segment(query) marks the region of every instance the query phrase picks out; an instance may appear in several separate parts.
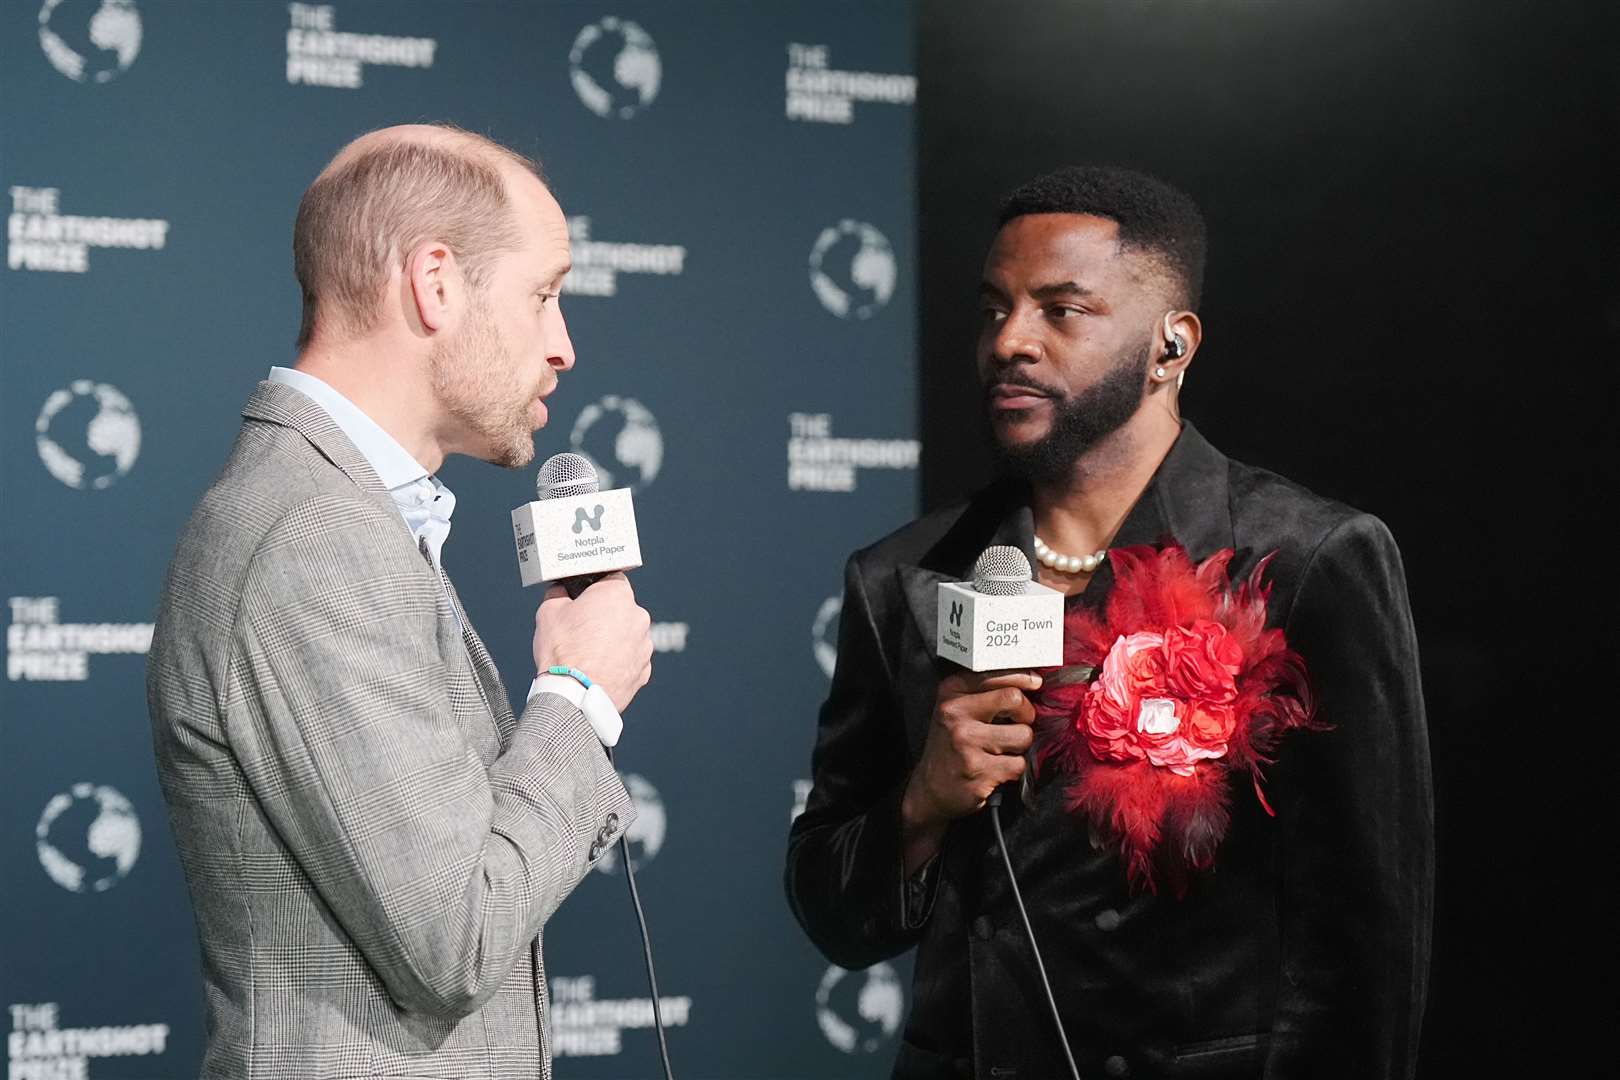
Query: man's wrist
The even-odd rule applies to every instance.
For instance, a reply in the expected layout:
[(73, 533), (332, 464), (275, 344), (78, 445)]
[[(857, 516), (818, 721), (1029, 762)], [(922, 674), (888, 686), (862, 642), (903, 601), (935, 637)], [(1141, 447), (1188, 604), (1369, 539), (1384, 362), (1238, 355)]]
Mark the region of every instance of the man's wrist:
[(923, 797), (917, 792), (915, 784), (908, 784), (900, 802), (900, 839), (904, 874), (909, 877), (927, 864), (939, 851), (949, 824), (947, 820), (938, 819), (927, 814)]
[(535, 678), (527, 695), (532, 699), (537, 693), (550, 692), (563, 697), (582, 711), (600, 741), (607, 747), (615, 746), (623, 729), (622, 718), (603, 688), (577, 669), (558, 665), (550, 667)]

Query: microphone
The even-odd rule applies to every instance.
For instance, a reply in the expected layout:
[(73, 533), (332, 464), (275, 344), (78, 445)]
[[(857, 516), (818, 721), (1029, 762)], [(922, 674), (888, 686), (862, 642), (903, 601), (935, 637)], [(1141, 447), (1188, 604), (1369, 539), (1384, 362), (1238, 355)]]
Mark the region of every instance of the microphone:
[(536, 482), (538, 500), (515, 508), (512, 517), (519, 568), (523, 586), (546, 582), (561, 582), (574, 598), (596, 579), (610, 573), (637, 568), (643, 565), (631, 493), (627, 487), (600, 492), (598, 474), (589, 459), (578, 453), (560, 453), (546, 460), (539, 469)]
[(1064, 594), (1034, 581), (1028, 559), (1018, 547), (992, 545), (976, 560), (971, 581), (939, 583), (936, 655), (974, 671), (1013, 670), (1062, 665)]

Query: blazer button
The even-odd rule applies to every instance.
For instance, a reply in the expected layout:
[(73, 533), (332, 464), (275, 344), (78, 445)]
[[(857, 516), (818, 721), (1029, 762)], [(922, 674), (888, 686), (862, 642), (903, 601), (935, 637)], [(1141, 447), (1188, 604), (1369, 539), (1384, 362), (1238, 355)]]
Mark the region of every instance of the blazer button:
[(994, 931), (993, 925), (988, 917), (982, 915), (975, 918), (972, 922), (971, 927), (973, 935), (981, 941), (987, 941), (992, 938)]
[(1103, 1064), (1105, 1073), (1110, 1077), (1123, 1078), (1130, 1076), (1130, 1066), (1126, 1059), (1118, 1054), (1106, 1058)]
[(1121, 924), (1121, 916), (1117, 910), (1110, 908), (1098, 912), (1094, 918), (1094, 922), (1098, 929), (1108, 933), (1117, 930)]
[(604, 849), (604, 845), (598, 840), (591, 845), (588, 856), (588, 860), (593, 862), (600, 858)]
[(620, 819), (616, 813), (610, 812), (605, 819), (604, 830), (609, 833), (618, 826)]

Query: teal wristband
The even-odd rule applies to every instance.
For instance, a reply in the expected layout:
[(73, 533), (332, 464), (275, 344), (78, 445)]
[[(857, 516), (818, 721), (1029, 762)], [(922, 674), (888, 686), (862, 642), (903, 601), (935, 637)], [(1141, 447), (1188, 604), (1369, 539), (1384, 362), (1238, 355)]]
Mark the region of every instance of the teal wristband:
[(576, 680), (586, 689), (590, 689), (593, 683), (583, 672), (576, 668), (565, 666), (552, 666), (547, 669), (547, 674), (570, 677)]

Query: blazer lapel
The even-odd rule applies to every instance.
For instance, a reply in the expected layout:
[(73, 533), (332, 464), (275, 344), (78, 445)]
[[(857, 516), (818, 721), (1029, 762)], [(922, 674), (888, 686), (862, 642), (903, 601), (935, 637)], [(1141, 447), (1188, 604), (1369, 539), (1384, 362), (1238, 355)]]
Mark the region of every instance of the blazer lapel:
[(266, 380), (260, 382), (244, 407), (242, 415), (246, 418), (274, 423), (297, 430), (322, 454), (363, 490), (392, 501), (386, 488), (369, 463), (320, 405), (292, 387)]
[[(1152, 486), (1159, 515), (1170, 535), (1185, 548), (1196, 563), (1218, 550), (1235, 546), (1231, 516), (1227, 458), (1211, 445), (1191, 423), (1184, 423), (1183, 431), (1158, 471)], [(1157, 542), (1165, 537), (1153, 537), (1139, 542)]]

